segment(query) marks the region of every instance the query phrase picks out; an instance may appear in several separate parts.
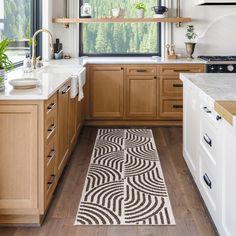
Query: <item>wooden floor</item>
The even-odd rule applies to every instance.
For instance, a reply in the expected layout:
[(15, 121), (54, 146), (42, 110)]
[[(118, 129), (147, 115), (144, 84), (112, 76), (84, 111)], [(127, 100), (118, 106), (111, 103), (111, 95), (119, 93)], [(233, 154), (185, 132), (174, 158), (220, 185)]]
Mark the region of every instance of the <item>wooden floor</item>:
[(153, 131), (161, 161), (162, 166), (167, 186), (177, 225), (175, 226), (89, 226), (73, 226), (87, 170), (92, 152), (97, 131), (97, 128), (89, 127), (85, 127), (81, 135), (77, 146), (72, 156), (71, 160), (62, 177), (62, 179), (57, 189), (43, 226), (39, 228), (0, 228), (0, 236), (168, 236), (210, 236), (217, 235), (209, 217), (203, 206), (200, 196), (195, 186), (185, 163), (182, 157), (182, 128), (176, 127), (163, 127), (153, 128)]

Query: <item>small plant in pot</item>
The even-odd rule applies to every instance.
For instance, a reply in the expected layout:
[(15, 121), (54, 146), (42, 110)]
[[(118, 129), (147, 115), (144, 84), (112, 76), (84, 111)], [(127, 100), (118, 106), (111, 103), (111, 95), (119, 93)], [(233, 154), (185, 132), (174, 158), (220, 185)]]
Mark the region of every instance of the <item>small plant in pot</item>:
[(146, 10), (146, 5), (145, 4), (141, 2), (137, 2), (136, 4), (135, 2), (135, 6), (137, 13), (137, 17), (140, 18), (144, 18), (144, 14)]
[(187, 54), (187, 58), (189, 59), (193, 59), (193, 54), (195, 49), (196, 43), (197, 34), (195, 33), (195, 29), (194, 25), (188, 25), (187, 28), (186, 37), (188, 40), (188, 42), (185, 42)]
[(6, 72), (13, 68), (13, 66), (11, 62), (6, 54), (6, 51), (11, 42), (11, 40), (7, 39), (3, 39), (5, 40), (0, 41), (0, 91), (3, 91), (5, 89), (4, 80), (6, 76)]

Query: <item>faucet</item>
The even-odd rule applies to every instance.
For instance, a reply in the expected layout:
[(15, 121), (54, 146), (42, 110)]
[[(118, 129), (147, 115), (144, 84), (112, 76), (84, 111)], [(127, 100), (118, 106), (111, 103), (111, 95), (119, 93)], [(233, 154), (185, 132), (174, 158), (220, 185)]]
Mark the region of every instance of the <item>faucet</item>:
[(41, 29), (37, 31), (36, 31), (33, 36), (32, 41), (32, 60), (33, 68), (36, 69), (37, 58), (36, 57), (36, 38), (39, 33), (43, 33), (44, 32), (49, 34), (51, 42), (50, 44), (50, 48), (53, 53), (53, 37), (50, 31), (46, 29)]

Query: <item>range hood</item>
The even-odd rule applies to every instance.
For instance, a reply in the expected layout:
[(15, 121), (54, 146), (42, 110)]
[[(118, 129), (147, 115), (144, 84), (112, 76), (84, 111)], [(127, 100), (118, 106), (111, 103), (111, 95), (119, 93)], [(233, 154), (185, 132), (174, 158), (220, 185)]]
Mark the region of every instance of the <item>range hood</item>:
[(197, 0), (197, 5), (236, 5), (236, 0)]

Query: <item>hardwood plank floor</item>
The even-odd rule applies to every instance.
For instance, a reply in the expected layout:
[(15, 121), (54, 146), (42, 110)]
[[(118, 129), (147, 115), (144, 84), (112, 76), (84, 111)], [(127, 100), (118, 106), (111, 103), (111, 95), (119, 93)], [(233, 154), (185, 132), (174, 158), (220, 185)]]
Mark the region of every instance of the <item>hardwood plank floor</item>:
[(160, 158), (171, 202), (177, 226), (84, 226), (73, 226), (74, 221), (83, 187), (98, 128), (92, 127), (85, 127), (82, 132), (75, 150), (69, 163), (62, 177), (59, 185), (57, 189), (45, 220), (43, 226), (39, 228), (15, 228), (11, 227), (5, 228), (0, 228), (0, 236), (94, 236), (164, 236), (211, 236), (218, 235), (214, 228), (208, 215), (202, 203), (201, 198), (192, 179), (185, 163), (182, 157), (182, 128), (178, 127), (162, 127), (152, 128)]

